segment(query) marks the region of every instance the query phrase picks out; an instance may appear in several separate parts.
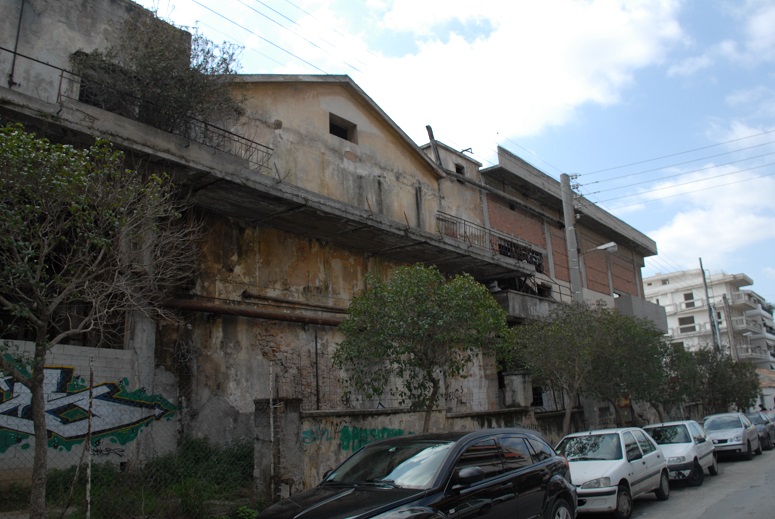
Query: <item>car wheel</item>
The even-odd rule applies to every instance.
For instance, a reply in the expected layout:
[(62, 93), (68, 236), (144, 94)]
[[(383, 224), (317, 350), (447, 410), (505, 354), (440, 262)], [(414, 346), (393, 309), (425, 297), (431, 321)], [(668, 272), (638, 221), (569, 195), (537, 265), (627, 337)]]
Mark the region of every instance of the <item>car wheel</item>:
[(546, 515), (546, 519), (573, 519), (574, 517), (570, 506), (565, 499), (557, 498), (554, 503), (548, 515)]
[(759, 439), (758, 446), (754, 453), (757, 455), (762, 455), (763, 452), (761, 439)]
[(618, 486), (616, 501), (616, 509), (614, 513), (615, 519), (630, 519), (633, 508), (633, 500), (629, 490), (624, 484)]
[(667, 471), (663, 471), (661, 474), (659, 487), (654, 491), (657, 500), (663, 501), (668, 499), (670, 491), (669, 484), (669, 477)]
[(772, 435), (768, 434), (767, 438), (767, 442), (765, 448), (767, 450), (772, 450), (773, 448), (773, 440)]
[(704, 471), (702, 467), (696, 460), (695, 463), (687, 479), (687, 484), (692, 487), (701, 486), (704, 480)]
[(749, 440), (747, 443), (747, 449), (744, 455), (744, 459), (747, 460), (752, 460), (753, 458), (753, 451)]
[(709, 474), (713, 476), (719, 475), (718, 462), (716, 455), (714, 455), (716, 454), (712, 455), (712, 462), (708, 469)]

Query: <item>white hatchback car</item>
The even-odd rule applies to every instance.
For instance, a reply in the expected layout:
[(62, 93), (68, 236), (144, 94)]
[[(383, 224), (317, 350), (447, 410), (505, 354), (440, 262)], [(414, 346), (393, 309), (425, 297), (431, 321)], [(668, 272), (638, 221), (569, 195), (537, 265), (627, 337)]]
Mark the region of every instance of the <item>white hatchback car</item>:
[(703, 482), (706, 469), (710, 475), (718, 475), (718, 465), (713, 443), (703, 428), (695, 420), (687, 420), (653, 424), (643, 427), (660, 446), (667, 459), (671, 479), (686, 481), (689, 486), (700, 486)]
[(632, 514), (634, 498), (653, 491), (659, 500), (666, 500), (669, 496), (669, 476), (666, 458), (661, 449), (649, 435), (640, 428), (630, 427), (590, 431), (568, 435), (560, 441), (556, 450), (567, 458), (569, 462), (572, 483), (577, 487), (579, 513), (590, 512), (612, 512), (617, 519), (628, 519)]

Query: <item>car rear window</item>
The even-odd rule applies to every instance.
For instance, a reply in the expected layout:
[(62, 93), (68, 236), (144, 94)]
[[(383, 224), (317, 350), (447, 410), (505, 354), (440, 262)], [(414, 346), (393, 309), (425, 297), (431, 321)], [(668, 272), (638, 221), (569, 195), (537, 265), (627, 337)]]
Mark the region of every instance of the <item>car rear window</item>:
[(691, 439), (689, 434), (685, 425), (670, 425), (672, 426), (649, 427), (645, 429), (657, 443), (661, 445), (670, 444), (691, 443)]
[(565, 456), (568, 460), (585, 461), (622, 459), (622, 450), (619, 435), (615, 433), (608, 433), (604, 434), (592, 434), (580, 436), (572, 436), (564, 438), (558, 446), (557, 451)]
[(707, 431), (713, 431), (729, 429), (739, 429), (743, 427), (740, 418), (736, 416), (717, 416), (715, 417), (709, 417), (705, 422), (704, 426)]

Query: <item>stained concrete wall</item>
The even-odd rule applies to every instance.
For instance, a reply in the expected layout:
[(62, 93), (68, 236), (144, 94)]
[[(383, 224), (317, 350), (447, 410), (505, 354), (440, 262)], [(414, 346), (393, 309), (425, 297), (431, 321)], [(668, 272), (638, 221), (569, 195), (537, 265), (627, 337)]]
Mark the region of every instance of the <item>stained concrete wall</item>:
[[(398, 401), (387, 395), (380, 398), (366, 399), (357, 394), (348, 395), (343, 376), (333, 365), (333, 355), (343, 336), (336, 330), (353, 296), (364, 289), (367, 272), (385, 276), (396, 264), (382, 259), (270, 228), (210, 215), (203, 220), (207, 233), (203, 243), (203, 261), (192, 303), (180, 327), (161, 330), (157, 358), (180, 376), (184, 431), (226, 442), (252, 437), (254, 401), (272, 398), (299, 400), (303, 410), (332, 410), (352, 406), (357, 409), (399, 406)], [(463, 378), (448, 381), (449, 398), (441, 405), (449, 412), (465, 412), (497, 409), (499, 405), (497, 370), (491, 357), (476, 359)], [(185, 349), (186, 363), (173, 361), (182, 357), (174, 348)]]
[[(246, 76), (235, 83), (235, 87), (245, 100), (246, 114), (231, 130), (274, 148), (271, 173), (280, 181), (291, 183), (347, 204), (387, 217), (399, 224), (434, 232), (436, 228), (435, 218), (437, 211), (466, 208), (465, 218), (481, 224), (483, 217), (480, 203), (470, 204), (471, 190), (464, 190), (446, 180), (414, 143), (392, 124), (347, 78), (287, 77), (282, 81), (264, 76)], [(330, 134), (329, 127), (331, 114), (347, 120), (357, 127), (357, 138), (352, 141)], [(479, 192), (473, 191), (474, 199)]]

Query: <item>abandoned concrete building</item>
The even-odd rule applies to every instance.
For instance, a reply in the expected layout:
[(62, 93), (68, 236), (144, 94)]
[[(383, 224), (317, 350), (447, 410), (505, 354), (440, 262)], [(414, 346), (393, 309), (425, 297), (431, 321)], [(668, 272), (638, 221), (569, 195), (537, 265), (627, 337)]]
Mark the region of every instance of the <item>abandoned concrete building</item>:
[[(155, 422), (123, 447), (122, 460), (142, 460), (173, 448), (180, 435), (201, 436), (224, 442), (256, 437), (255, 473), (258, 484), (268, 487), (273, 469), (284, 487), (272, 491), (283, 495), (314, 484), (325, 470), (365, 441), (387, 434), (419, 431), (422, 418), (390, 400), (364, 400), (348, 394), (330, 360), (340, 338), (336, 328), (369, 272), (385, 275), (395, 265), (423, 262), (450, 274), (465, 272), (489, 287), (514, 324), (546, 316), (552, 305), (573, 298), (560, 183), (504, 149), (498, 149), (499, 165), (485, 168), (466, 154), (433, 140), (419, 147), (348, 76), (237, 75), (233, 86), (244, 100), (244, 114), (227, 128), (208, 126), (221, 137), (217, 146), (168, 133), (94, 106), (78, 95), (82, 79), (70, 70), (70, 55), (106, 47), (116, 35), (113, 24), (125, 18), (151, 15), (129, 0), (93, 0), (87, 3), (50, 0), (7, 0), (0, 4), (0, 68), (6, 81), (0, 87), (1, 121), (21, 121), (31, 130), (55, 140), (82, 143), (104, 136), (128, 154), (161, 165), (192, 193), (206, 225), (201, 273), (193, 290), (176, 295), (172, 304), (185, 316), (185, 325), (173, 328), (136, 318), (122, 343), (93, 348), (75, 344), (60, 345), (51, 354), (52, 377), (83, 373), (95, 358), (95, 380), (104, 385), (123, 380), (169, 402), (174, 411), (148, 418)], [(584, 199), (575, 226), (583, 296), (588, 300), (600, 299), (628, 314), (650, 318), (664, 327), (664, 312), (644, 299), (641, 272), (644, 257), (656, 254), (656, 244), (646, 236)], [(448, 381), (449, 397), (433, 418), (435, 428), (466, 428), (536, 422), (551, 437), (564, 402), (544, 401), (525, 373), (498, 374), (492, 359), (479, 359), (465, 380)], [(0, 377), (0, 430), (29, 435), (32, 426), (10, 410), (24, 398)], [(17, 462), (17, 475), (29, 469), (15, 446), (0, 451), (5, 468)], [(595, 409), (583, 409), (577, 419), (596, 424)], [(127, 425), (114, 420), (105, 435)], [(598, 250), (599, 245), (616, 242), (616, 250)]]

